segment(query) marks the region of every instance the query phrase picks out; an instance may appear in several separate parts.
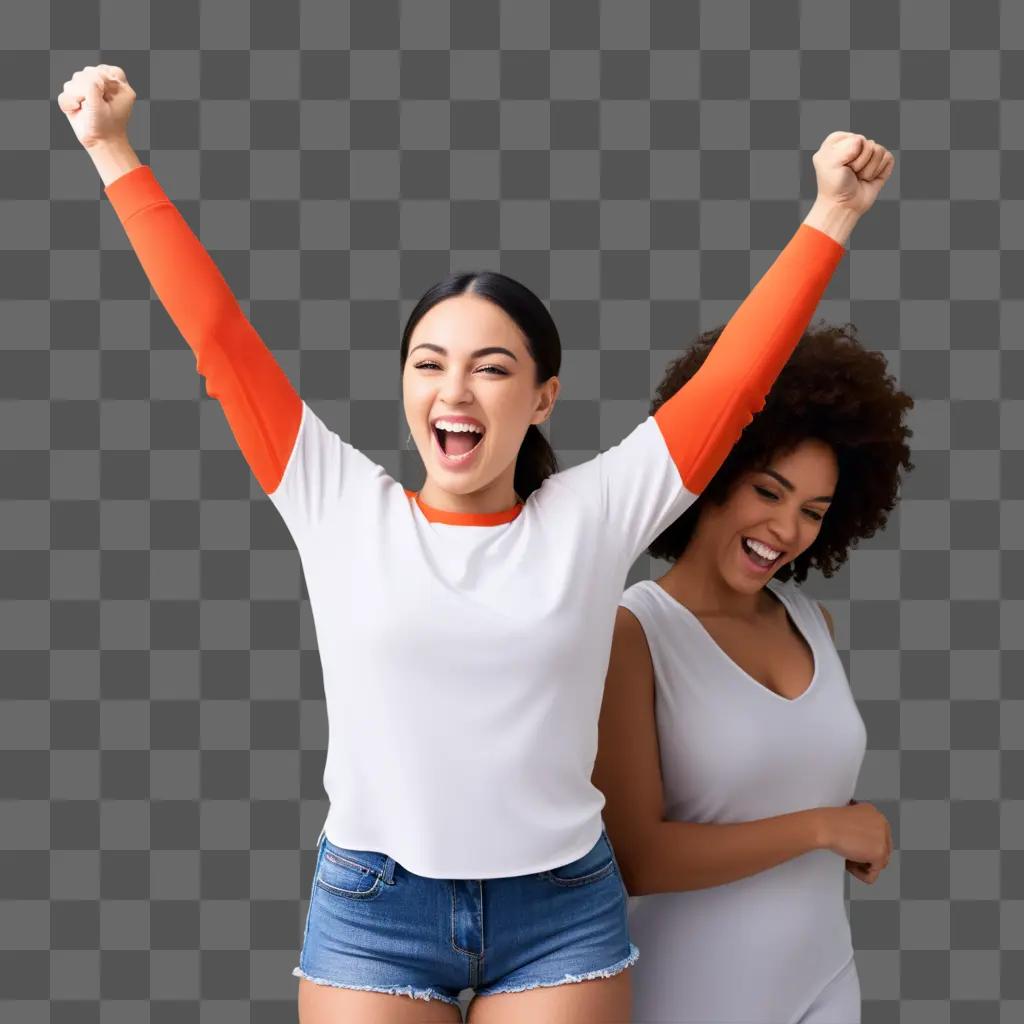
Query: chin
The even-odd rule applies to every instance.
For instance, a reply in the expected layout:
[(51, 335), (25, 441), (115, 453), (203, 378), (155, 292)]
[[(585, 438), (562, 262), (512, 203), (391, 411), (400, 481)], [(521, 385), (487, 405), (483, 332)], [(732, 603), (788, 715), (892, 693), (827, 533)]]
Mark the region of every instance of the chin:
[(755, 578), (731, 571), (723, 571), (722, 575), (731, 588), (740, 593), (756, 594), (763, 589), (769, 580), (775, 578), (775, 573), (767, 574), (760, 578)]
[(453, 495), (464, 496), (473, 494), (484, 486), (464, 475), (449, 473), (440, 470), (434, 477), (435, 482), (442, 484), (444, 490)]
[(741, 592), (751, 594), (755, 594), (762, 590), (769, 580), (775, 577), (773, 575), (764, 577), (761, 581), (753, 580), (743, 580), (733, 583), (734, 588)]

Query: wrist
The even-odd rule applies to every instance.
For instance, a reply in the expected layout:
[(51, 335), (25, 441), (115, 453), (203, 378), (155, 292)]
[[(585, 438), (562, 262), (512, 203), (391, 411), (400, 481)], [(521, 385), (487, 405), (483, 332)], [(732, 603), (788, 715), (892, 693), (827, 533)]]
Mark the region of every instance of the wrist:
[(860, 213), (850, 208), (819, 196), (808, 212), (803, 223), (828, 235), (841, 245), (845, 245), (860, 218)]
[(814, 850), (824, 850), (831, 849), (831, 831), (829, 827), (829, 816), (827, 808), (817, 808), (807, 811), (808, 817), (809, 840)]
[(97, 170), (105, 188), (118, 178), (142, 164), (126, 136), (117, 136), (112, 138), (102, 139), (90, 144), (85, 147)]

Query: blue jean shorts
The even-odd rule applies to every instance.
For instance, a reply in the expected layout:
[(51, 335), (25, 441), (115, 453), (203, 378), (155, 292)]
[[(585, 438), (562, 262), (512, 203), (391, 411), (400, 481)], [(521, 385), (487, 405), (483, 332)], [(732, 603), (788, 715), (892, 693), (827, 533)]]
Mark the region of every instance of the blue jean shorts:
[(489, 879), (436, 879), (413, 874), (385, 853), (342, 848), (320, 837), (299, 965), (291, 974), (324, 985), (439, 1000), (457, 1005), (460, 991), (472, 989), (481, 996), (611, 976), (634, 964), (640, 952), (628, 937), (626, 890), (605, 829), (589, 852), (565, 865), (537, 873)]

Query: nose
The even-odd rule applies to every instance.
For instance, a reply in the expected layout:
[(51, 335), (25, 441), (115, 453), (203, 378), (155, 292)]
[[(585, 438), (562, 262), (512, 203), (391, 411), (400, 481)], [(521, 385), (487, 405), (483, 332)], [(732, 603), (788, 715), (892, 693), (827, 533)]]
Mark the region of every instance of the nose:
[(788, 511), (780, 508), (770, 521), (769, 526), (772, 536), (776, 538), (778, 545), (781, 549), (790, 549), (796, 544), (799, 537), (799, 509)]
[(444, 376), (439, 389), (439, 396), (444, 403), (452, 406), (471, 403), (474, 399), (469, 385), (471, 380), (468, 375), (461, 370), (453, 368)]

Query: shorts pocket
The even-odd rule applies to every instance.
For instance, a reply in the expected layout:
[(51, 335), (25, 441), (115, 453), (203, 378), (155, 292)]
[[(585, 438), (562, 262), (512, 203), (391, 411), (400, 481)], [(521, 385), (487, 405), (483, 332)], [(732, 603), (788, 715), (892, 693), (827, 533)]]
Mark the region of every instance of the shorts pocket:
[(370, 900), (380, 895), (394, 868), (394, 861), (384, 853), (343, 848), (331, 843), (324, 837), (324, 848), (316, 881), (317, 885), (332, 894), (355, 900)]
[(612, 874), (616, 868), (614, 855), (604, 829), (592, 849), (581, 857), (566, 864), (540, 873), (540, 877), (544, 878), (556, 885), (566, 887), (581, 886), (598, 882)]

